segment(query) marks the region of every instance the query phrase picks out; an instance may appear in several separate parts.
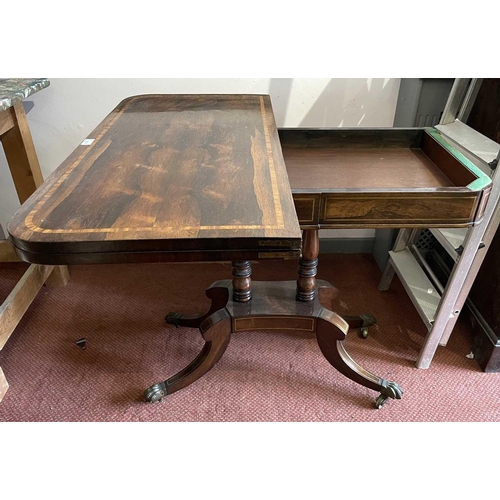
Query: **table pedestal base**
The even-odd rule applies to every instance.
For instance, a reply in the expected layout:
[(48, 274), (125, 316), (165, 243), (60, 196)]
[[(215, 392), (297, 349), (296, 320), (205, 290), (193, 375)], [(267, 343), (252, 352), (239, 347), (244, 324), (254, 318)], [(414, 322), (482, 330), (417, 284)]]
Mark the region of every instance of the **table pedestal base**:
[(336, 291), (329, 282), (317, 280), (317, 293), (311, 302), (301, 302), (296, 300), (296, 281), (252, 282), (252, 300), (247, 302), (234, 302), (233, 297), (232, 283), (229, 279), (215, 282), (206, 292), (212, 303), (208, 313), (198, 317), (186, 317), (177, 313), (169, 313), (166, 319), (168, 323), (199, 329), (205, 343), (201, 352), (187, 367), (168, 379), (152, 386), (145, 391), (145, 399), (150, 402), (160, 401), (164, 397), (189, 385), (204, 375), (219, 361), (226, 349), (232, 333), (248, 331), (280, 329), (315, 333), (321, 351), (330, 364), (345, 376), (363, 386), (381, 393), (376, 402), (376, 407), (380, 408), (388, 398), (401, 399), (403, 391), (397, 384), (378, 377), (363, 368), (352, 359), (345, 349), (343, 343), (350, 326), (357, 328), (371, 321), (368, 317), (349, 317), (345, 319), (323, 306), (320, 301)]

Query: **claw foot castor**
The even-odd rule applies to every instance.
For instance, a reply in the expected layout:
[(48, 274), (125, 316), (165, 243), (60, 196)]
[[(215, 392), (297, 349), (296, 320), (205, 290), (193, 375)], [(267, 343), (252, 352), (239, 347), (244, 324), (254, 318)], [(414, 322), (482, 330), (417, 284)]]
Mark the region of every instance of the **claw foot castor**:
[(155, 384), (150, 387), (144, 391), (144, 396), (146, 401), (153, 403), (161, 401), (163, 397), (167, 395), (166, 385), (163, 383), (158, 383), (160, 384)]
[(389, 398), (396, 399), (401, 399), (403, 392), (402, 388), (394, 382), (388, 382), (386, 386), (382, 388), (381, 393), (376, 400), (375, 403), (376, 408), (379, 409), (384, 405)]
[(166, 323), (169, 324), (173, 325), (177, 328), (179, 328), (179, 320), (182, 318), (183, 314), (174, 312), (169, 312), (165, 318)]

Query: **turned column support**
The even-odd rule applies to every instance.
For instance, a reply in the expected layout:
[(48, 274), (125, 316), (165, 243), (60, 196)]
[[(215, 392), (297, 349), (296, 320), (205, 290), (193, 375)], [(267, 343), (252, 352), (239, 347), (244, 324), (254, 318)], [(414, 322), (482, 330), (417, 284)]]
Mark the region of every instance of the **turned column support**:
[(316, 279), (319, 250), (319, 238), (317, 229), (309, 229), (303, 231), (302, 246), (302, 254), (299, 260), (297, 287), (296, 297), (298, 301), (306, 302), (311, 301), (315, 298), (316, 290)]
[(248, 302), (251, 298), (251, 265), (250, 261), (232, 261), (232, 272), (233, 278), (232, 282), (233, 290), (233, 301), (238, 302)]

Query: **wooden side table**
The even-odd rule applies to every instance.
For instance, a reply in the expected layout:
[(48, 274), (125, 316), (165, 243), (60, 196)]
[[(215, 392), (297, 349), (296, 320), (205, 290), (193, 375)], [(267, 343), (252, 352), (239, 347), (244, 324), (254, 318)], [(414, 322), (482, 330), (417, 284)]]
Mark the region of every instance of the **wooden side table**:
[[(5, 79), (0, 81), (0, 138), (19, 199), (22, 205), (43, 182), (43, 179), (22, 100), (41, 90), (49, 85), (49, 81), (45, 79)], [(0, 350), (2, 349), (29, 306), (44, 283), (56, 286), (64, 286), (69, 279), (68, 266), (31, 265), (6, 299), (0, 306)], [(9, 240), (0, 240), (0, 262), (20, 262)], [(0, 402), (8, 389), (8, 384), (2, 368), (0, 366)]]

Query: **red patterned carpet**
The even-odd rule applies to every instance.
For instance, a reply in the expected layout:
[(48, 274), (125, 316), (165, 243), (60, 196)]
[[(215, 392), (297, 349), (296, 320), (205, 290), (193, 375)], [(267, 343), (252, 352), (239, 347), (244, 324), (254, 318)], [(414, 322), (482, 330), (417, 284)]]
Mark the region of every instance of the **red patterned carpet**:
[[(364, 367), (382, 377), (397, 382), (405, 391), (402, 400), (389, 402), (380, 410), (374, 409), (375, 392), (358, 385), (338, 373), (323, 357), (314, 337), (278, 331), (234, 334), (223, 358), (206, 376), (187, 388), (165, 398), (160, 404), (143, 403), (142, 394), (145, 388), (170, 376), (190, 362), (204, 343), (196, 330), (166, 327), (164, 317), (169, 310), (195, 314), (203, 312), (208, 303), (203, 292), (214, 280), (230, 278), (230, 264), (171, 264), (72, 266), (70, 283), (64, 288), (43, 288), (0, 355), (0, 363), (11, 386), (0, 406), (0, 421), (393, 421), (500, 421), (500, 374), (484, 374), (474, 360), (466, 358), (471, 349), (470, 333), (464, 320), (460, 320), (446, 348), (439, 349), (429, 370), (418, 370), (414, 364), (426, 333), (425, 327), (396, 277), (389, 292), (377, 291), (380, 272), (371, 255), (321, 255), (318, 278), (330, 280), (341, 290), (335, 308), (341, 314), (373, 313), (379, 321), (366, 341), (351, 331), (345, 344), (352, 357)], [(253, 279), (294, 279), (297, 263), (293, 261), (254, 263)], [(25, 268), (25, 264), (0, 264), (0, 301), (5, 298)], [(80, 349), (75, 342), (84, 336), (87, 340), (86, 350)]]

